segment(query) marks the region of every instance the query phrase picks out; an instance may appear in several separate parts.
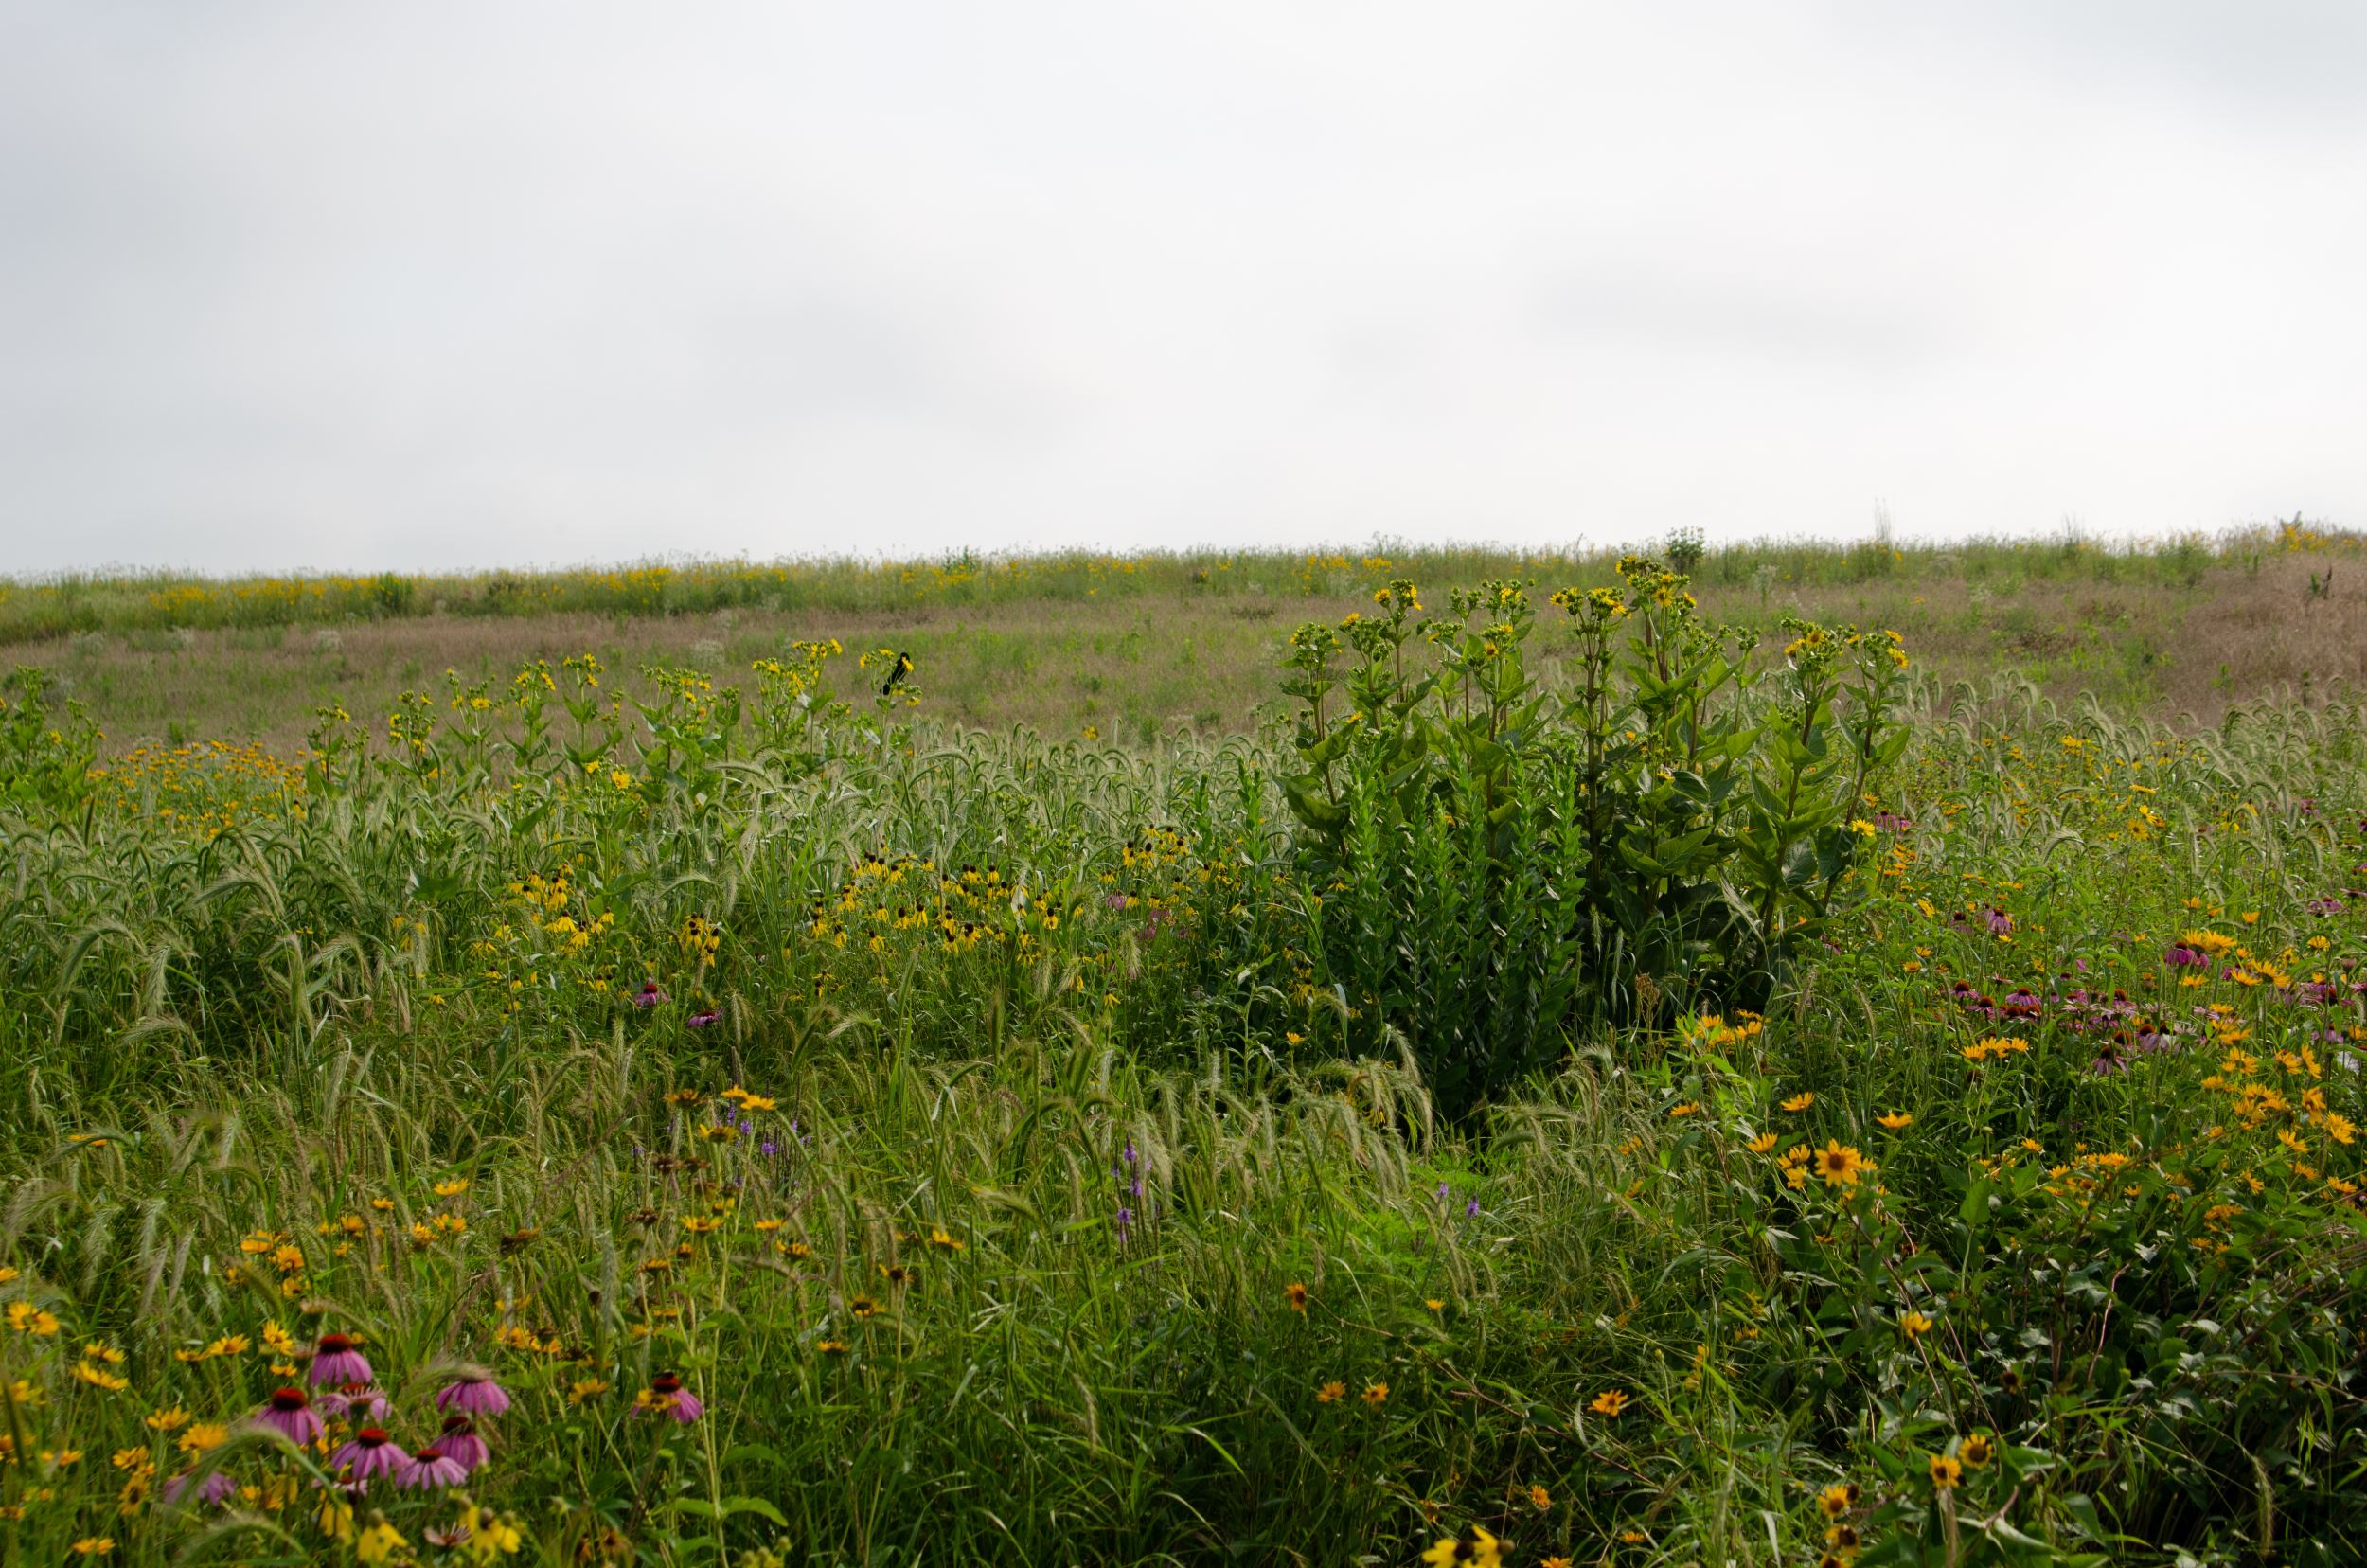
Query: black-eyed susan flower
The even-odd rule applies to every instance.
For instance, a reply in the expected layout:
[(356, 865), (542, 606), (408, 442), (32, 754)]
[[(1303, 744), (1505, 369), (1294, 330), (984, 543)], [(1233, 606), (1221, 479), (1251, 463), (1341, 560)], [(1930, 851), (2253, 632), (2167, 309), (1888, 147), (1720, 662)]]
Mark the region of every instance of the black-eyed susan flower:
[(1598, 1393), (1589, 1403), (1589, 1409), (1598, 1415), (1608, 1417), (1618, 1417), (1631, 1401), (1631, 1397), (1623, 1390), (1614, 1388)]
[(1929, 1472), (1931, 1482), (1935, 1490), (1944, 1491), (1952, 1489), (1962, 1482), (1963, 1464), (1955, 1457), (1936, 1453), (1930, 1458)]
[(1894, 1112), (1880, 1114), (1876, 1119), (1879, 1125), (1892, 1131), (1903, 1131), (1913, 1124), (1914, 1118), (1913, 1114)]
[(1468, 1564), (1477, 1568), (1500, 1568), (1503, 1560), (1503, 1542), (1483, 1527), (1472, 1525), (1468, 1541), (1459, 1536), (1441, 1539), (1422, 1554), (1420, 1560), (1431, 1568), (1450, 1568), (1459, 1564)]
[(1806, 1110), (1813, 1105), (1816, 1096), (1810, 1092), (1804, 1092), (1793, 1096), (1780, 1102), (1780, 1109), (1788, 1113), (1795, 1113)]
[(1976, 1432), (1965, 1438), (1959, 1447), (1958, 1456), (1967, 1468), (1978, 1470), (1984, 1468), (1996, 1459), (1998, 1452), (1997, 1441), (1987, 1434)]
[(1390, 1385), (1385, 1381), (1378, 1381), (1367, 1386), (1361, 1397), (1369, 1406), (1378, 1407), (1386, 1402), (1390, 1392)]
[(1346, 1387), (1344, 1381), (1337, 1380), (1326, 1381), (1318, 1390), (1316, 1395), (1317, 1402), (1324, 1404), (1333, 1403), (1344, 1398), (1346, 1393)]
[(1854, 1188), (1861, 1176), (1873, 1167), (1857, 1149), (1828, 1139), (1827, 1147), (1813, 1153), (1812, 1164), (1816, 1174), (1829, 1186)]
[(1935, 1327), (1935, 1321), (1919, 1310), (1910, 1309), (1899, 1317), (1899, 1327), (1912, 1343)]
[(1285, 1300), (1290, 1310), (1301, 1314), (1307, 1312), (1308, 1297), (1308, 1288), (1302, 1283), (1293, 1282), (1285, 1287)]

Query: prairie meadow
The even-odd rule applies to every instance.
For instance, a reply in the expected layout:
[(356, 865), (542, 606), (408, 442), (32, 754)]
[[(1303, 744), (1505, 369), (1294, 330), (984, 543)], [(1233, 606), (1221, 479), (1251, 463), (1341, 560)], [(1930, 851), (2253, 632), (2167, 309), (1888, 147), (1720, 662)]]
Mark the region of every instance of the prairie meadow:
[(1705, 550), (1682, 537), (1647, 555), (1061, 558), (436, 579), (49, 580), (0, 593), (19, 665), (0, 711), (0, 1555), (8, 1563), (607, 1563), (2350, 1564), (2367, 1556), (2361, 1329), (2367, 831), (2359, 549), (2298, 523), (2211, 543)]

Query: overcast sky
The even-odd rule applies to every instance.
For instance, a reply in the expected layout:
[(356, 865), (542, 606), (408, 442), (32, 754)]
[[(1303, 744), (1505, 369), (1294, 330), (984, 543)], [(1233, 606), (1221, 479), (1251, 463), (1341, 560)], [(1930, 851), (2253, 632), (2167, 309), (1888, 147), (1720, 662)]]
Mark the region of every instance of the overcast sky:
[(1613, 544), (1696, 524), (1717, 536), (1861, 535), (1884, 507), (1902, 535), (2168, 533), (2293, 513), (2367, 524), (2367, 6), (2349, 0), (1575, 5), (1037, 4), (300, 4), (0, 0), (0, 572), (133, 562), (221, 570), (557, 563), (671, 553), (774, 555), (1450, 539)]

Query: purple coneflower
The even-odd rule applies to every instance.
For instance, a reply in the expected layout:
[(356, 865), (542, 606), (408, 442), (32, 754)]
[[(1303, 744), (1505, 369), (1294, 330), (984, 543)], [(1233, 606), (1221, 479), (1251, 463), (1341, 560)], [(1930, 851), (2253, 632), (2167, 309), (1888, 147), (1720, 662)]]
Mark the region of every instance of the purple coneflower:
[(645, 1008), (657, 1006), (668, 1000), (667, 994), (653, 978), (647, 981), (642, 989), (631, 998), (633, 1006)]
[(345, 1467), (349, 1483), (357, 1488), (378, 1476), (398, 1471), (407, 1461), (400, 1447), (391, 1441), (386, 1431), (372, 1425), (359, 1429), (350, 1439), (332, 1454), (329, 1465), (332, 1472)]
[(426, 1490), (456, 1486), (466, 1479), (469, 1470), (460, 1461), (442, 1452), (435, 1446), (417, 1451), (395, 1473), (395, 1484), (401, 1488)]
[(1984, 919), (1990, 934), (2002, 935), (2010, 934), (2013, 928), (2012, 917), (2001, 909), (1992, 906), (1985, 913)]
[(359, 1414), (374, 1421), (384, 1419), (392, 1406), (383, 1392), (367, 1382), (345, 1383), (337, 1389), (318, 1395), (313, 1404), (325, 1417), (352, 1418)]
[(697, 1397), (685, 1388), (678, 1375), (671, 1372), (662, 1372), (655, 1376), (640, 1401), (645, 1409), (668, 1415), (679, 1424), (687, 1425), (699, 1418), (704, 1409)]
[(691, 1014), (686, 1021), (689, 1027), (703, 1027), (720, 1020), (720, 1011), (709, 1010)]
[(323, 1426), (320, 1417), (311, 1407), (310, 1396), (300, 1387), (287, 1386), (276, 1390), (253, 1417), (257, 1423), (280, 1434), (298, 1445), (309, 1444), (322, 1435)]
[[(217, 1470), (205, 1478), (198, 1488), (198, 1498), (205, 1504), (220, 1504), (235, 1494), (238, 1485), (229, 1474)], [(179, 1503), (189, 1483), (191, 1473), (186, 1472), (168, 1479), (162, 1488), (163, 1499), (168, 1506)]]
[(350, 1384), (367, 1384), (374, 1376), (373, 1370), (352, 1337), (342, 1333), (329, 1333), (322, 1336), (317, 1345), (308, 1380), (312, 1386), (329, 1385), (340, 1387)]
[(485, 1464), (489, 1456), (488, 1446), (475, 1432), (472, 1420), (463, 1414), (446, 1417), (440, 1435), (430, 1446), (430, 1450), (459, 1463), (466, 1471), (472, 1471)]
[(435, 1398), (436, 1407), (440, 1410), (484, 1416), (497, 1416), (507, 1411), (511, 1403), (508, 1396), (489, 1377), (474, 1374), (464, 1374), (438, 1391)]
[(2172, 946), (2164, 955), (2164, 962), (2171, 967), (2200, 967), (2208, 963), (2205, 955), (2196, 949), (2182, 942)]

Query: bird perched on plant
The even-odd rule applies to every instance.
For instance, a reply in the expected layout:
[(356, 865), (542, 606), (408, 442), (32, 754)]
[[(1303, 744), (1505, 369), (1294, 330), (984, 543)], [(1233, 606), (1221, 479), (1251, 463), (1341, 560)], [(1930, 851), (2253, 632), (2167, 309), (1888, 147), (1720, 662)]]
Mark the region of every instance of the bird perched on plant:
[(895, 656), (887, 677), (880, 691), (881, 696), (889, 695), (907, 677), (914, 668), (912, 659), (907, 652), (899, 651)]

